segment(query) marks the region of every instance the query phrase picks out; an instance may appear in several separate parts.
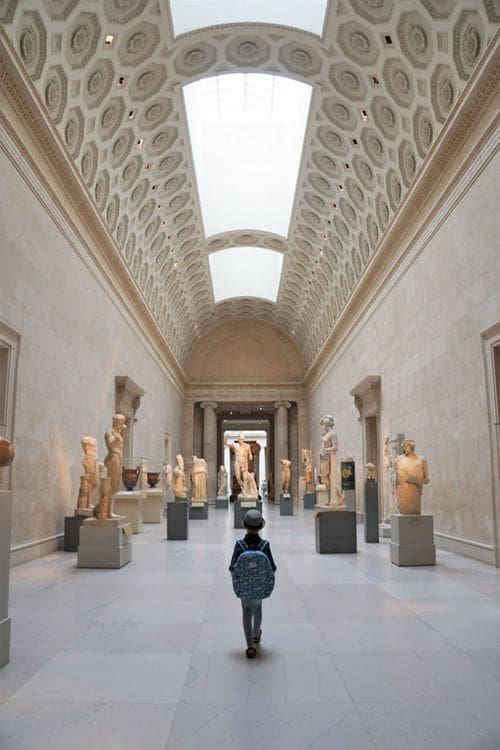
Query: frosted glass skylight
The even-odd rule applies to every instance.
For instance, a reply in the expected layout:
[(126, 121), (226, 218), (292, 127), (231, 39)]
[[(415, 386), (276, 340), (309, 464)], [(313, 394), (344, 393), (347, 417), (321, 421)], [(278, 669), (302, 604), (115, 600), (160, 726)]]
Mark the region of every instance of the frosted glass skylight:
[(175, 36), (212, 25), (239, 23), (253, 23), (276, 24), (299, 28), (321, 36), (323, 31), (324, 19), (328, 0), (251, 0), (183, 0), (170, 0), (170, 6)]
[(230, 230), (259, 230), (276, 233), (286, 237), (288, 232), (312, 91), (310, 85), (279, 76), (264, 74), (226, 74), (203, 79), (184, 86), (183, 90), (205, 234), (206, 238)]
[(283, 255), (278, 252), (263, 248), (249, 247), (234, 247), (212, 253), (208, 256), (214, 295), (216, 303), (226, 299), (237, 297), (256, 297), (268, 300), (275, 303), (278, 295), (283, 262)]

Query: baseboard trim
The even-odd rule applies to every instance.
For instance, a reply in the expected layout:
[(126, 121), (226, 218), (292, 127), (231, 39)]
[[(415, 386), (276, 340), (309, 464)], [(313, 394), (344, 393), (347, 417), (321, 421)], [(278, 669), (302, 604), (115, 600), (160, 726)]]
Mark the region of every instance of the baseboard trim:
[(11, 567), (51, 553), (61, 549), (64, 533), (60, 533), (42, 539), (32, 540), (11, 546), (11, 555), (10, 559)]
[(496, 563), (495, 546), (474, 540), (468, 539), (443, 532), (435, 531), (434, 534), (436, 546), (440, 549), (496, 567)]

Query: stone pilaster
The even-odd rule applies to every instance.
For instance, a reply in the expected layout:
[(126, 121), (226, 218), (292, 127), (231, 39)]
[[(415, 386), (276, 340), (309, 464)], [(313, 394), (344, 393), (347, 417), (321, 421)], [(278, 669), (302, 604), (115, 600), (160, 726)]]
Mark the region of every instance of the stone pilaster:
[(278, 401), (273, 404), (276, 410), (275, 417), (274, 442), (275, 452), (274, 450), (275, 498), (275, 502), (279, 499), (279, 495), (281, 490), (281, 459), (289, 459), (288, 430), (288, 410), (291, 406), (290, 401)]
[(216, 416), (217, 402), (202, 402), (201, 407), (203, 410), (203, 458), (207, 461), (208, 475), (207, 494), (209, 502), (214, 503), (216, 495), (217, 471), (217, 418)]

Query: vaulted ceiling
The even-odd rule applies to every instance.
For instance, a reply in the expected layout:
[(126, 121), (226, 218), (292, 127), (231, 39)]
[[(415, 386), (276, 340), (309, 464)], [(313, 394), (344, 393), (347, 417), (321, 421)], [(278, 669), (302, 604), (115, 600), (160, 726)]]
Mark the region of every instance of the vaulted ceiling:
[[(323, 37), (288, 27), (253, 24), (220, 25), (174, 37), (168, 0), (0, 0), (0, 19), (108, 227), (124, 259), (181, 367), (197, 339), (212, 327), (233, 318), (257, 318), (274, 324), (296, 339), (308, 366), (313, 362), (377, 248), (393, 216), (500, 21), (499, 0), (329, 0)], [(181, 87), (198, 78), (235, 71), (272, 73), (302, 80), (313, 86), (313, 97), (288, 236), (272, 235), (248, 227), (208, 238), (204, 236)], [(215, 250), (245, 245), (272, 249), (284, 253), (283, 273), (277, 304), (254, 298), (241, 298), (214, 304), (207, 256)], [(106, 35), (113, 35), (112, 45), (106, 45)]]

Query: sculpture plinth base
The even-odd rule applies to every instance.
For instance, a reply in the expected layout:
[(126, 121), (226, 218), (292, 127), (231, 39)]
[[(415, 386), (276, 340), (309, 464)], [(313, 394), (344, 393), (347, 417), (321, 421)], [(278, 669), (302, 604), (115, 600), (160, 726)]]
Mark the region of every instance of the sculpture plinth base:
[(382, 538), (390, 538), (391, 536), (391, 527), (390, 523), (384, 522), (383, 522), (379, 524), (379, 537)]
[(392, 514), (391, 519), (391, 532), (390, 555), (391, 562), (399, 566), (436, 565), (436, 560), (433, 530), (433, 515), (408, 515)]
[(289, 494), (280, 494), (280, 516), (293, 515), (293, 497)]
[(348, 489), (343, 491), (344, 496), (345, 500), (345, 504), (349, 510), (356, 510), (356, 490)]
[(208, 520), (208, 502), (198, 503), (192, 501), (189, 511), (189, 520)]
[(78, 567), (91, 568), (120, 568), (132, 560), (131, 527), (127, 517), (106, 519), (86, 519), (80, 530), (80, 543), (78, 549)]
[(77, 508), (74, 513), (75, 518), (76, 517), (80, 517), (84, 518), (93, 517), (94, 513), (94, 509), (92, 508)]
[(246, 498), (242, 499), (237, 499), (234, 503), (234, 528), (240, 529), (243, 528), (243, 518), (248, 509), (255, 508), (262, 512), (262, 502), (256, 498), (252, 500), (251, 498)]
[(314, 492), (312, 493), (305, 493), (303, 496), (303, 505), (304, 509), (313, 509), (315, 505), (316, 501), (316, 496)]
[(159, 524), (161, 521), (165, 499), (163, 490), (153, 488), (146, 491), (146, 498), (143, 502), (142, 513), (142, 519), (143, 523), (154, 523)]
[[(80, 528), (88, 516), (75, 515), (73, 516), (66, 516), (64, 526), (64, 543), (63, 547), (64, 551), (77, 552), (79, 543)], [(90, 518), (93, 514), (93, 511), (91, 511)]]
[[(12, 497), (12, 491), (0, 490), (0, 669), (9, 662), (10, 656), (10, 641), (11, 621), (8, 613), (10, 566), (11, 521)], [(2, 470), (0, 467), (0, 474)]]
[(379, 524), (378, 501), (378, 484), (376, 480), (372, 479), (368, 479), (365, 483), (365, 492), (364, 535), (365, 542), (370, 543), (379, 543)]
[(189, 510), (187, 501), (178, 500), (178, 501), (167, 504), (167, 540), (188, 540), (188, 526)]
[(136, 534), (142, 532), (143, 514), (143, 496), (141, 491), (121, 491), (115, 494), (114, 503), (115, 512), (120, 515), (128, 516), (133, 533)]
[(340, 512), (333, 512), (326, 510), (321, 510), (316, 514), (315, 521), (315, 531), (316, 551), (321, 554), (328, 553), (357, 553), (356, 524), (356, 512), (346, 509), (342, 510), (336, 506), (331, 506), (337, 508)]
[(215, 506), (216, 508), (220, 508), (227, 509), (229, 506), (229, 501), (227, 496), (217, 496)]
[(324, 506), (329, 504), (330, 498), (329, 491), (326, 486), (322, 484), (317, 484), (315, 493), (316, 499), (316, 506)]

